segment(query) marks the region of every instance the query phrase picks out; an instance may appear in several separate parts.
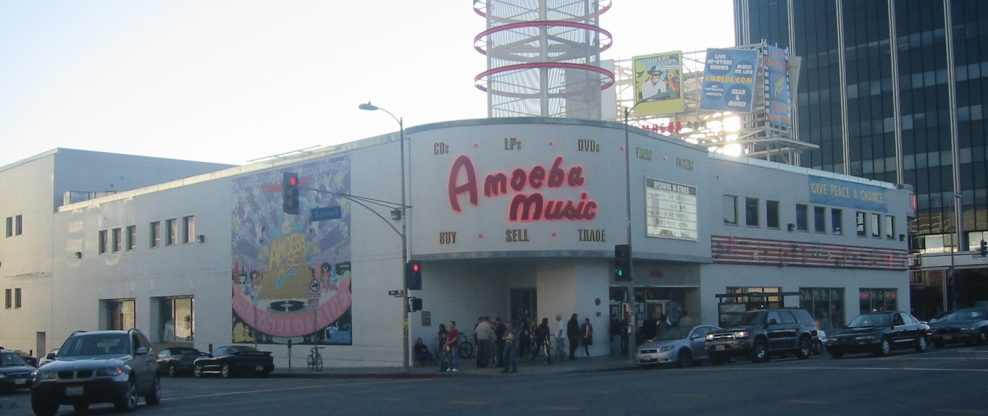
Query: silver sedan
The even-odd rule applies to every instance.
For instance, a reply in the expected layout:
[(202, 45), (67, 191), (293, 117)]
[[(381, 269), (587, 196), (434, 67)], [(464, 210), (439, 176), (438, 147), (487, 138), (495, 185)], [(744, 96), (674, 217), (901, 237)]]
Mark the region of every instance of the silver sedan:
[(672, 327), (661, 332), (653, 339), (638, 346), (636, 350), (636, 362), (643, 367), (667, 364), (675, 364), (681, 367), (687, 367), (708, 358), (705, 348), (705, 338), (708, 333), (721, 329), (719, 327), (707, 325), (700, 325), (691, 327)]

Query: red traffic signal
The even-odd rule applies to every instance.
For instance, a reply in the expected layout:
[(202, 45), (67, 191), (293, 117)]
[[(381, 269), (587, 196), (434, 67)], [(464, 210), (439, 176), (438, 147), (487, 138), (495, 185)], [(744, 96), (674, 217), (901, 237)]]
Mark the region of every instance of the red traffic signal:
[(422, 267), (420, 262), (415, 260), (410, 260), (406, 265), (405, 280), (406, 278), (406, 286), (407, 290), (422, 290)]
[(294, 172), (284, 172), (283, 175), (282, 187), (283, 205), (283, 212), (287, 214), (299, 214), (300, 207), (299, 200), (299, 181), (298, 174)]

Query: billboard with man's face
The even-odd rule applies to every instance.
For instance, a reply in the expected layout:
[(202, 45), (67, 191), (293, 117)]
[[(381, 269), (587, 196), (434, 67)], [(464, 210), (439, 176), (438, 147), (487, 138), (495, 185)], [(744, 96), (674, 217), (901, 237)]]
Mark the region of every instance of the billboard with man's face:
[(658, 54), (633, 57), (633, 72), (635, 103), (634, 115), (642, 116), (678, 113), (684, 111), (684, 103), (681, 86), (682, 82), (682, 51), (677, 51)]

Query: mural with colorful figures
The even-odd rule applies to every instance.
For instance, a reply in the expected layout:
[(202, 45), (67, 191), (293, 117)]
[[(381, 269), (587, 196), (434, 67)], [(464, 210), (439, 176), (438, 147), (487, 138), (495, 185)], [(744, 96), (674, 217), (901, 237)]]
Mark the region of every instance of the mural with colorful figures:
[[(233, 181), (234, 199), (232, 249), (233, 343), (286, 344), (290, 339), (293, 344), (319, 344), (352, 345), (350, 241), (350, 204), (336, 194), (350, 194), (350, 160), (344, 156), (244, 176)], [(282, 204), (282, 182), (283, 172), (297, 172), (300, 183), (300, 214), (284, 214)], [(324, 215), (311, 216), (312, 210), (321, 208), (321, 212), (332, 211), (340, 214), (328, 217)]]

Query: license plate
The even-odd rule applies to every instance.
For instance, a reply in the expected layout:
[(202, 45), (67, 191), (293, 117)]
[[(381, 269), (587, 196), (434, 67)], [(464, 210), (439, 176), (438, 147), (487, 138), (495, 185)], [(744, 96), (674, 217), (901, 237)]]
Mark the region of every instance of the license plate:
[(256, 371), (263, 371), (263, 367), (264, 366), (258, 365), (255, 367)]
[(65, 395), (68, 396), (81, 396), (85, 393), (82, 386), (70, 386), (65, 388)]
[(27, 380), (28, 379), (16, 379), (15, 381), (15, 385), (21, 385), (26, 384)]
[(717, 345), (716, 347), (715, 345), (715, 350), (718, 351), (722, 351), (726, 349), (727, 348), (723, 345)]

